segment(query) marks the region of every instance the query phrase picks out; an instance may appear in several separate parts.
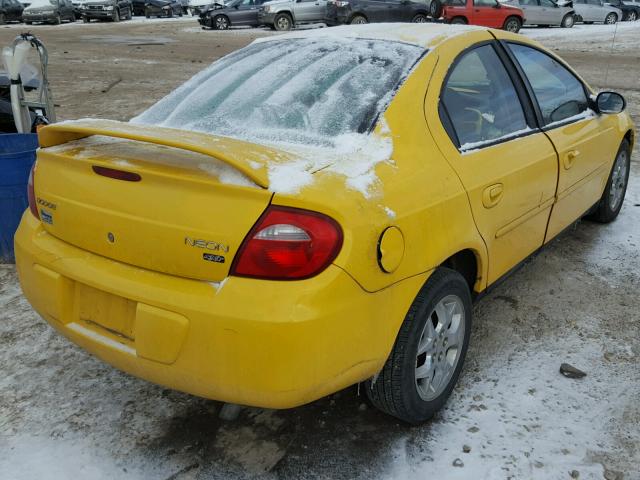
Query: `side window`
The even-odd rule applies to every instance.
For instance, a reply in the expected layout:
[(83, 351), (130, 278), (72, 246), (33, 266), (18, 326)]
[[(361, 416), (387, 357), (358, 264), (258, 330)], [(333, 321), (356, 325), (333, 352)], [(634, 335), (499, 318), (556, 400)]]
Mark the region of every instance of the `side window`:
[[(537, 0), (520, 0), (520, 5), (525, 6), (538, 6)], [(545, 1), (543, 0), (542, 0), (543, 2)]]
[(509, 47), (517, 59), (530, 83), (541, 110), (545, 125), (562, 121), (586, 111), (588, 107), (588, 102), (583, 85), (573, 74), (557, 61), (548, 55), (533, 48), (517, 44), (509, 44)]
[(528, 128), (524, 112), (515, 88), (505, 68), (493, 47), (489, 45), (483, 45), (463, 54), (450, 73), (441, 95), (441, 100), (457, 137), (461, 149), (471, 148), (472, 144), (493, 142), (525, 130)]
[(555, 5), (553, 1), (549, 0), (540, 0), (540, 5), (543, 7), (551, 8), (555, 8)]
[(496, 5), (496, 0), (474, 0), (473, 3), (476, 6), (487, 6), (492, 7)]

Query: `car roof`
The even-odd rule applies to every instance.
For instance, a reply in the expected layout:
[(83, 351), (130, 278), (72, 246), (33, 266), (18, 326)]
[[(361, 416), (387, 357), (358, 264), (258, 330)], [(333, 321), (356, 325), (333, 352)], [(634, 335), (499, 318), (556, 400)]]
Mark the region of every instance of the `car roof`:
[(259, 38), (253, 42), (258, 43), (288, 39), (311, 38), (350, 39), (367, 39), (402, 42), (415, 45), (427, 49), (434, 46), (451, 37), (465, 34), (470, 32), (487, 31), (492, 30), (486, 27), (463, 25), (453, 25), (438, 23), (377, 23), (379, 24), (348, 25), (326, 28), (317, 28), (290, 32), (285, 34)]

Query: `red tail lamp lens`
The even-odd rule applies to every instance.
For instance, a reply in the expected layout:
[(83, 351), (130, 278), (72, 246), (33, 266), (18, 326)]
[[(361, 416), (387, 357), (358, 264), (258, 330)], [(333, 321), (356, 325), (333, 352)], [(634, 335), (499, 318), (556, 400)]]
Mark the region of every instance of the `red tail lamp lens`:
[(262, 216), (245, 239), (234, 261), (231, 271), (233, 275), (266, 279), (289, 280), (309, 278), (322, 272), (336, 257), (342, 245), (343, 238), (342, 231), (338, 223), (326, 215), (311, 211), (286, 207), (270, 206)]
[(32, 214), (39, 220), (40, 218), (37, 206), (36, 197), (35, 199), (34, 182), (35, 169), (36, 165), (34, 161), (34, 163), (29, 174), (27, 192), (29, 208)]
[(119, 180), (134, 182), (137, 182), (141, 180), (141, 176), (137, 173), (104, 167), (94, 165), (92, 168), (95, 173), (99, 175)]

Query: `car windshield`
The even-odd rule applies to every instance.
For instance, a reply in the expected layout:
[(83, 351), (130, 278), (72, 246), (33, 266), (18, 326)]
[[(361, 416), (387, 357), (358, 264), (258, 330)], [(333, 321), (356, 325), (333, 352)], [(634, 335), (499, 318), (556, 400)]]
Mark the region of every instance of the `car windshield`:
[(368, 132), (412, 67), (424, 52), (423, 48), (399, 42), (342, 38), (305, 38), (299, 39), (261, 42), (255, 43), (214, 63), (132, 121), (136, 123), (152, 124), (261, 141), (313, 143), (321, 145), (331, 144), (332, 137), (342, 134)]

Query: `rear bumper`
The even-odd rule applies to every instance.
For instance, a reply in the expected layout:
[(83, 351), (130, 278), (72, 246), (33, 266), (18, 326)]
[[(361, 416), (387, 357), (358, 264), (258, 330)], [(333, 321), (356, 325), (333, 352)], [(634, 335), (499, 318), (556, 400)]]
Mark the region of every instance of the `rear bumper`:
[[(307, 403), (372, 376), (383, 366), (404, 315), (427, 275), (413, 277), (377, 293), (366, 293), (340, 267), (332, 266), (316, 277), (304, 281), (280, 282), (230, 277), (220, 286), (145, 270), (89, 253), (50, 236), (27, 209), (15, 238), (16, 260), (20, 281), (25, 295), (36, 311), (61, 333), (80, 346), (115, 367), (155, 383), (203, 397), (240, 404), (270, 408), (288, 408)], [(110, 325), (104, 326), (105, 314)]]

